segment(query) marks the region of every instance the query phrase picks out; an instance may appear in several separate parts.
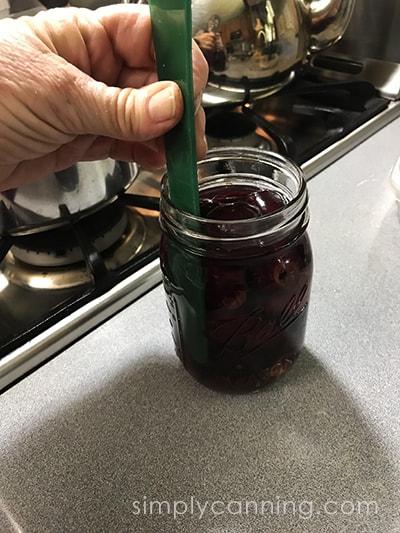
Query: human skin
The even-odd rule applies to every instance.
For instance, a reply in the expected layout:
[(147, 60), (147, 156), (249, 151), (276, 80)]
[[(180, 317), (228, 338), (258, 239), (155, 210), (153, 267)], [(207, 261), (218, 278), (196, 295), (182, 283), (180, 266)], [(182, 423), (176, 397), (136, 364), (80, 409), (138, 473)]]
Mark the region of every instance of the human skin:
[(219, 33), (208, 32), (204, 31), (200, 31), (195, 35), (195, 39), (198, 43), (201, 49), (209, 51), (219, 47), (219, 48), (223, 48), (223, 44), (221, 36)]
[[(93, 11), (71, 7), (44, 11), (34, 16), (0, 20), (0, 191), (16, 187), (67, 167), (78, 161), (111, 158), (127, 161), (134, 161), (147, 168), (160, 168), (166, 163), (162, 136), (178, 123), (183, 114), (183, 99), (178, 85), (169, 81), (158, 82), (148, 6), (132, 4), (118, 4)], [(193, 65), (197, 151), (199, 158), (204, 156), (207, 148), (204, 134), (205, 122), (204, 112), (201, 106), (201, 96), (207, 82), (208, 68), (202, 52), (193, 43)]]

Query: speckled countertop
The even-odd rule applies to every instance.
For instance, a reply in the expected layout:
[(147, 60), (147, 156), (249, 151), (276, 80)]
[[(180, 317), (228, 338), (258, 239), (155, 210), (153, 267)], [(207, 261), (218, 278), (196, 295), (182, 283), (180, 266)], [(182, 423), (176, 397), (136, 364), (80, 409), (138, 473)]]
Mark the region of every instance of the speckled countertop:
[(400, 120), (395, 121), (309, 182), (315, 272), (305, 351), (296, 366), (282, 381), (259, 394), (235, 397), (209, 392), (187, 376), (174, 355), (162, 288), (158, 287), (0, 396), (0, 531), (25, 533), (104, 532), (238, 533), (345, 532), (400, 533), (400, 226), (394, 198), (389, 185), (389, 173), (400, 153)]

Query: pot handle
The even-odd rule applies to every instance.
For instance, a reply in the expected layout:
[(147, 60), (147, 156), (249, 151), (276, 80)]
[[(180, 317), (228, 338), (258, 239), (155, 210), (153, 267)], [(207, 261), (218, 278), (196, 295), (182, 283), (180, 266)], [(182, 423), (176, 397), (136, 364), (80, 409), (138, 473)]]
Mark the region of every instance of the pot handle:
[(319, 0), (297, 0), (302, 12), (303, 19), (310, 32), (310, 37), (308, 49), (310, 55), (328, 48), (341, 39), (350, 21), (354, 8), (356, 0), (329, 0), (323, 2)]

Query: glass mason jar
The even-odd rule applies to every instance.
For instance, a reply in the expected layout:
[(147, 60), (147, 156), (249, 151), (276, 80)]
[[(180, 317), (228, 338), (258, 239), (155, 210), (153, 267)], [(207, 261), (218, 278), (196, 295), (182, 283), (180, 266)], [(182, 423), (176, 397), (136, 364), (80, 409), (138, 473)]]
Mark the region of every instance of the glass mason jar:
[(251, 148), (218, 148), (211, 151), (198, 165), (201, 216), (194, 216), (176, 209), (169, 197), (168, 176), (164, 176), (161, 188), (160, 221), (162, 230), (161, 249), (161, 266), (176, 351), (184, 366), (195, 379), (214, 390), (242, 393), (259, 389), (283, 375), (291, 368), (303, 346), (312, 277), (312, 250), (306, 231), (309, 219), (307, 189), (301, 169), (292, 162), (277, 154)]

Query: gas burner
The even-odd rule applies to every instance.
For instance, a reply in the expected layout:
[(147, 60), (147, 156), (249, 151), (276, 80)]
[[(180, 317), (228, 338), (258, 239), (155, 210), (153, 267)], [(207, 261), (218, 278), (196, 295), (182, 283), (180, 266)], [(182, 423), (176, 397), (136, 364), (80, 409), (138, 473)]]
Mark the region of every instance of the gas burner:
[(38, 233), (16, 236), (13, 240), (11, 251), (15, 258), (29, 265), (39, 267), (48, 267), (67, 266), (84, 260), (85, 256), (83, 252), (82, 236), (99, 252), (105, 251), (117, 242), (123, 236), (127, 223), (127, 215), (125, 206), (121, 201), (116, 201), (84, 218), (68, 220), (68, 215), (66, 215), (65, 224), (59, 227)]
[[(64, 226), (59, 228), (22, 237), (16, 238), (11, 250), (13, 257), (28, 265), (45, 268), (49, 267), (68, 266), (84, 260), (84, 255), (73, 226)], [(105, 214), (95, 214), (81, 222), (81, 228), (99, 253), (107, 250), (121, 238), (127, 225), (127, 214), (125, 210), (115, 213), (113, 218), (108, 218), (110, 210)]]
[(208, 116), (206, 124), (206, 131), (208, 144), (209, 148), (224, 146), (231, 146), (240, 147), (245, 146), (256, 147), (267, 150), (271, 150), (272, 146), (268, 139), (258, 134), (256, 123), (239, 111), (220, 111), (212, 113)]
[[(14, 247), (7, 255), (1, 266), (2, 273), (7, 279), (11, 279), (14, 284), (34, 289), (49, 290), (70, 288), (91, 283), (91, 275), (83, 259), (82, 251), (78, 250), (81, 257), (80, 261), (73, 264), (65, 264), (61, 267), (57, 261), (57, 256), (49, 252), (49, 264), (54, 256), (55, 264), (46, 266), (30, 263), (20, 260), (15, 253)], [(141, 251), (145, 238), (145, 224), (143, 218), (137, 211), (126, 209), (126, 223), (122, 235), (108, 248), (102, 251), (102, 257), (108, 270), (112, 271), (128, 263)], [(34, 251), (27, 252), (28, 259), (33, 258)], [(40, 252), (37, 256), (46, 258), (45, 252)]]

